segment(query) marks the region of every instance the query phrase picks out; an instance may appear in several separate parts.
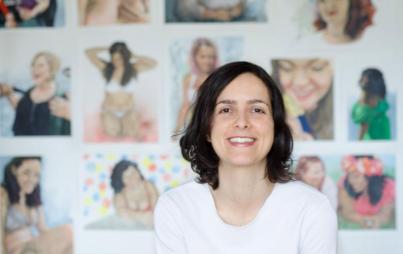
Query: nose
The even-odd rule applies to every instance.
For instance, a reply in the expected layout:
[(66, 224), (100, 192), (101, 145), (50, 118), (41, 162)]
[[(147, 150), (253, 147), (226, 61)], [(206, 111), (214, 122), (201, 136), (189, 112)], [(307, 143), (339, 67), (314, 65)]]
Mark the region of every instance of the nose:
[(309, 84), (309, 79), (307, 74), (305, 70), (301, 70), (297, 71), (294, 77), (293, 84), (296, 87), (303, 87)]
[(235, 120), (234, 127), (241, 129), (246, 129), (250, 126), (247, 114), (242, 112), (238, 114)]

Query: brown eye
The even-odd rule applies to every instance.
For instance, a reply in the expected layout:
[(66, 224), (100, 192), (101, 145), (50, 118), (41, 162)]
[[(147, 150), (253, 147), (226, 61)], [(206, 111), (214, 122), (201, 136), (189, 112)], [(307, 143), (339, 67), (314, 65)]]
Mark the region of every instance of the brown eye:
[(264, 114), (265, 112), (263, 109), (259, 108), (254, 108), (253, 107), (252, 112), (257, 113), (259, 113)]
[(229, 113), (230, 112), (230, 108), (223, 108), (219, 110), (219, 113)]

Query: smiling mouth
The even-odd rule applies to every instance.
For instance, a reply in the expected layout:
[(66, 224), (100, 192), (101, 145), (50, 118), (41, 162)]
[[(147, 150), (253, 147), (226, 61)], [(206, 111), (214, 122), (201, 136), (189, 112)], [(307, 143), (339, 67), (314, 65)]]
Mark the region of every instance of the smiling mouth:
[(229, 138), (229, 140), (231, 143), (235, 143), (244, 144), (251, 143), (257, 140), (255, 138), (245, 137), (232, 137), (234, 138)]
[(310, 90), (305, 92), (301, 91), (297, 92), (299, 93), (295, 93), (296, 97), (300, 100), (304, 100), (310, 97), (314, 92)]

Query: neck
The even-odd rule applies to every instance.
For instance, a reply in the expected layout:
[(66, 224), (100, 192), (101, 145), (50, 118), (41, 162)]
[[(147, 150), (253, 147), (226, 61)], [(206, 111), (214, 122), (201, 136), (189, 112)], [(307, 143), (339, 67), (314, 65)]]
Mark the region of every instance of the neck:
[(342, 25), (338, 24), (327, 24), (327, 27), (325, 33), (325, 37), (327, 40), (328, 41), (332, 43), (343, 43), (351, 41), (351, 38), (347, 35), (346, 35), (344, 30), (345, 24)]
[(19, 205), (22, 206), (26, 206), (26, 196), (24, 192), (20, 191), (19, 198)]
[(55, 83), (54, 80), (52, 80), (39, 84), (36, 85), (36, 88), (41, 91), (47, 91), (53, 89), (55, 87)]
[(219, 166), (219, 188), (214, 191), (217, 196), (222, 197), (229, 202), (247, 206), (252, 203), (258, 202), (265, 199), (275, 185), (269, 181), (266, 176), (265, 164), (263, 165), (258, 165), (254, 167), (247, 167)]

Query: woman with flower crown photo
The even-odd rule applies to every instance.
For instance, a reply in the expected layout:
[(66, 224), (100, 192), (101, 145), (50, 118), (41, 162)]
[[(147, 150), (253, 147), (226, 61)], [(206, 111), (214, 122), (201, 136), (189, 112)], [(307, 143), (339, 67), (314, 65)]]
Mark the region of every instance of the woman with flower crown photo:
[(356, 156), (350, 155), (343, 158), (341, 163), (344, 173), (339, 182), (339, 214), (342, 219), (353, 224), (357, 224), (361, 228), (369, 229), (390, 228), (394, 228), (395, 194), (395, 181), (390, 176), (386, 175), (384, 171), (385, 167), (380, 159), (371, 155), (362, 155)]

